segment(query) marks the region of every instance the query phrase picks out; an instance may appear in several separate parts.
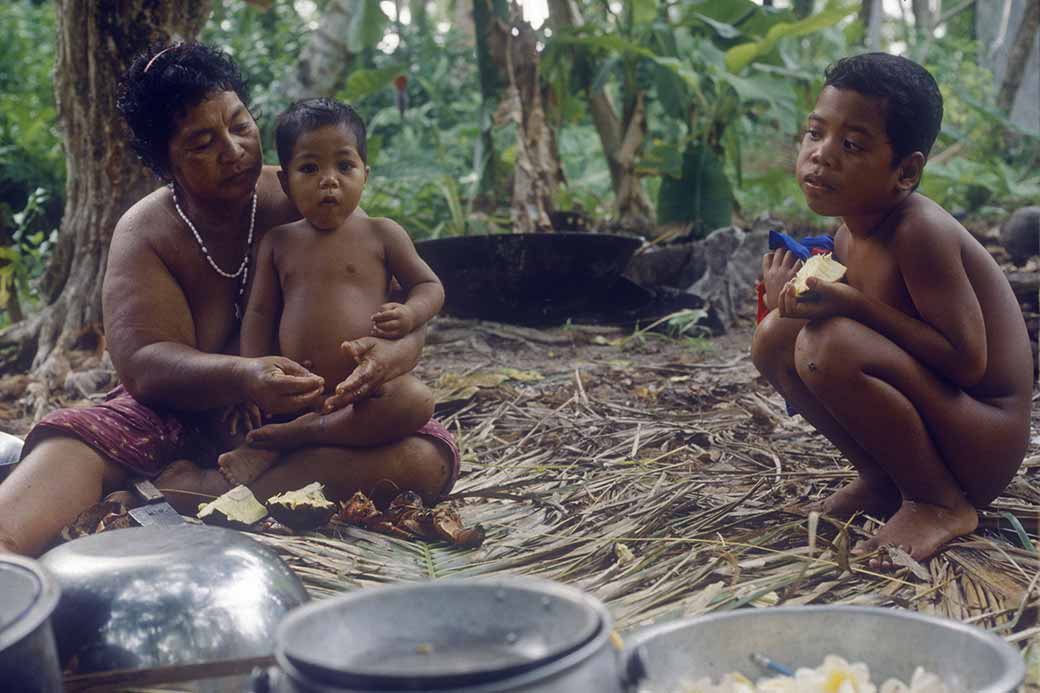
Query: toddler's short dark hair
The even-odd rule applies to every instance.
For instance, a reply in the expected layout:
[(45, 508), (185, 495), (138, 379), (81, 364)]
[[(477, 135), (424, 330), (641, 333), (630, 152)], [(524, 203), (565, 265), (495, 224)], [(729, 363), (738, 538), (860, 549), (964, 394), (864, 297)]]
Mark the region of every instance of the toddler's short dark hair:
[(940, 129), (943, 112), (943, 100), (937, 84), (932, 76), (925, 68), (909, 59), (881, 52), (872, 52), (840, 59), (828, 67), (825, 73), (825, 86), (853, 90), (862, 94), (884, 100), (886, 134), (891, 143), (894, 157), (893, 165), (912, 152), (919, 151), (927, 157)]
[(363, 163), (367, 165), (367, 137), (365, 123), (358, 113), (350, 106), (331, 98), (320, 97), (297, 101), (278, 117), (275, 135), (276, 146), (280, 164), (283, 170), (287, 169), (292, 158), (294, 146), (301, 135), (319, 128), (334, 125), (344, 125), (354, 137), (358, 153)]
[(130, 144), (145, 165), (162, 177), (168, 173), (168, 146), (175, 129), (175, 118), (218, 91), (234, 91), (248, 109), (248, 86), (237, 65), (227, 52), (196, 42), (169, 46), (157, 45), (137, 56), (120, 85), (117, 107), (129, 126), (131, 134)]

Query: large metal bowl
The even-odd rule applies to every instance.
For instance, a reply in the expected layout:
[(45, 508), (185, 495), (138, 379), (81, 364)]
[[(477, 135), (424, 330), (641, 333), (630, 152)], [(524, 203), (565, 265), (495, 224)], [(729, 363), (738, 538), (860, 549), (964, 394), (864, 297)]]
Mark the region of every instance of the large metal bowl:
[(754, 680), (769, 675), (750, 661), (751, 653), (758, 653), (791, 668), (818, 666), (826, 654), (836, 654), (851, 662), (866, 662), (876, 684), (894, 676), (907, 683), (918, 665), (940, 676), (952, 690), (974, 693), (1008, 693), (1017, 689), (1026, 673), (1022, 656), (1001, 638), (962, 623), (899, 610), (867, 607), (834, 606), (749, 609), (714, 614), (652, 626), (627, 639), (629, 677), (639, 679), (641, 692), (668, 693), (678, 690), (683, 681), (691, 682), (705, 676), (717, 680), (727, 672), (740, 672)]
[(40, 561), (61, 586), (62, 597), (52, 618), (60, 654), (72, 673), (82, 674), (117, 669), (137, 669), (271, 655), (276, 628), (284, 616), (309, 598), (301, 582), (273, 551), (239, 532), (208, 526), (186, 524), (178, 526), (154, 526), (115, 530), (71, 541), (46, 553)]
[(643, 244), (640, 238), (615, 234), (575, 233), (528, 233), (449, 237), (416, 242), (417, 251), (438, 275), (444, 285), (446, 295), (445, 312), (456, 317), (486, 319), (523, 324), (557, 324), (586, 311), (604, 308), (604, 302), (634, 253)]

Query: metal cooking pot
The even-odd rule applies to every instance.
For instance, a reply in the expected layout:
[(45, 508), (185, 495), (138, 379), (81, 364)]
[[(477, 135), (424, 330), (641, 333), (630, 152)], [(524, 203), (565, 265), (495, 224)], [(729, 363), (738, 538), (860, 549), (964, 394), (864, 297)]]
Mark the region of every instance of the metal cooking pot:
[(0, 481), (3, 481), (15, 467), (19, 461), (24, 442), (22, 439), (13, 435), (0, 431)]
[(275, 650), (278, 669), (267, 672), (254, 683), (255, 691), (365, 693), (376, 691), (452, 691), (456, 693), (571, 693), (577, 691), (620, 693), (625, 690), (619, 675), (620, 654), (611, 642), (612, 621), (604, 605), (576, 588), (533, 578), (512, 577), (492, 580), (443, 579), (433, 582), (366, 589), (297, 609), (279, 626)]
[(759, 653), (790, 668), (819, 666), (825, 655), (836, 654), (851, 662), (865, 662), (869, 667), (875, 684), (894, 677), (908, 683), (917, 665), (940, 676), (952, 690), (976, 693), (1009, 693), (1016, 690), (1026, 674), (1023, 660), (1016, 650), (1000, 638), (964, 623), (888, 608), (841, 606), (751, 608), (708, 615), (651, 626), (627, 640), (627, 670), (641, 693), (668, 693), (680, 689), (683, 681), (691, 682), (706, 676), (716, 681), (727, 672), (740, 672), (754, 680), (770, 675), (752, 663), (749, 655)]
[(55, 581), (33, 560), (4, 553), (0, 558), (0, 682), (6, 691), (39, 691), (45, 693), (60, 693), (62, 689), (62, 674), (58, 659), (50, 618), (59, 600), (60, 591)]
[[(301, 582), (273, 551), (240, 532), (209, 526), (187, 524), (176, 526), (151, 526), (109, 531), (71, 541), (48, 552), (40, 560), (62, 587), (62, 597), (53, 619), (61, 661), (71, 662), (69, 673), (82, 674), (120, 669), (138, 669), (248, 658), (272, 654), (275, 629), (284, 616), (309, 598)], [(240, 690), (247, 677), (234, 681), (224, 679), (205, 688), (213, 690)]]

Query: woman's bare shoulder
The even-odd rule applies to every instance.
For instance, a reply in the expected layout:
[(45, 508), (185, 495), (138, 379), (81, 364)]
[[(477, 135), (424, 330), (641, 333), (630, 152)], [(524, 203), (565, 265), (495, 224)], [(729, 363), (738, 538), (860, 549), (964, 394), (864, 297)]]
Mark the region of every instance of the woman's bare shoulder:
[(258, 199), (257, 216), (257, 225), (262, 228), (271, 228), (284, 225), (298, 220), (302, 217), (284, 191), (278, 178), (279, 167), (270, 165), (264, 165), (257, 186)]
[(171, 213), (169, 189), (162, 185), (136, 202), (119, 218), (113, 231), (113, 244), (123, 244), (138, 247), (145, 245), (153, 245), (177, 227), (178, 222)]

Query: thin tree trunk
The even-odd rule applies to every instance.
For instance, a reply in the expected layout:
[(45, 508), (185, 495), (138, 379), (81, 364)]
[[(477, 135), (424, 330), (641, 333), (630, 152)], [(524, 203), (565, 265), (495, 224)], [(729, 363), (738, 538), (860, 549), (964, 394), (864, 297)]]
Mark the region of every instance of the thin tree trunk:
[[(644, 232), (653, 227), (654, 209), (640, 179), (635, 172), (635, 158), (645, 139), (645, 111), (641, 99), (637, 99), (627, 121), (621, 122), (607, 92), (601, 89), (595, 91), (587, 89), (588, 107), (606, 159), (614, 193), (616, 221), (619, 226)], [(572, 0), (549, 0), (548, 6), (551, 25), (554, 31), (564, 28), (579, 29), (585, 24), (577, 6)], [(591, 81), (593, 65), (579, 64), (576, 70)]]
[[(520, 7), (514, 4), (511, 10), (511, 26), (495, 21), (495, 42), (504, 44), (508, 47), (502, 56), (506, 63), (500, 67), (510, 79), (503, 105), (505, 113), (516, 125), (517, 148), (513, 176), (513, 193), (511, 211), (514, 232), (548, 231), (552, 229), (550, 214), (553, 210), (553, 198), (563, 178), (555, 137), (547, 120), (540, 76), (537, 38), (531, 25), (522, 19)], [(493, 50), (492, 55), (498, 57), (498, 52)]]
[(326, 6), (317, 29), (311, 32), (293, 71), (282, 82), (278, 91), (287, 95), (291, 101), (320, 96), (332, 96), (341, 85), (354, 59), (354, 53), (347, 41), (350, 25), (356, 13), (357, 0), (330, 0)]
[(1027, 0), (1025, 9), (1008, 56), (1007, 68), (997, 96), (997, 105), (1010, 114), (1012, 109), (1036, 40), (1037, 35), (1040, 30), (1040, 0)]
[(418, 34), (425, 40), (429, 39), (430, 33), (429, 16), (427, 10), (425, 0), (408, 0), (409, 12), (412, 25), (416, 28)]
[(468, 45), (473, 45), (475, 41), (476, 31), (474, 20), (474, 13), (475, 5), (474, 0), (454, 0), (454, 11), (453, 26), (462, 36), (464, 42)]
[(181, 2), (155, 2), (151, 0), (127, 0), (104, 2), (57, 0), (58, 49), (55, 66), (55, 90), (64, 139), (67, 173), (65, 208), (58, 241), (42, 281), (42, 292), (49, 304), (35, 316), (0, 333), (0, 371), (43, 368), (48, 359), (71, 347), (79, 336), (101, 324), (101, 289), (110, 239), (117, 220), (135, 202), (157, 186), (154, 178), (140, 163), (129, 145), (125, 124), (116, 109), (118, 83), (136, 55), (154, 42), (191, 39), (197, 35), (210, 11), (210, 0), (185, 0)]
[(863, 39), (864, 45), (868, 50), (875, 51), (880, 50), (881, 40), (881, 25), (882, 19), (881, 4), (881, 0), (862, 0), (861, 8), (859, 13), (859, 17), (864, 26), (864, 34)]
[(913, 0), (912, 4), (912, 8), (915, 24), (915, 29), (919, 38), (931, 38), (934, 25), (934, 21), (929, 0)]

